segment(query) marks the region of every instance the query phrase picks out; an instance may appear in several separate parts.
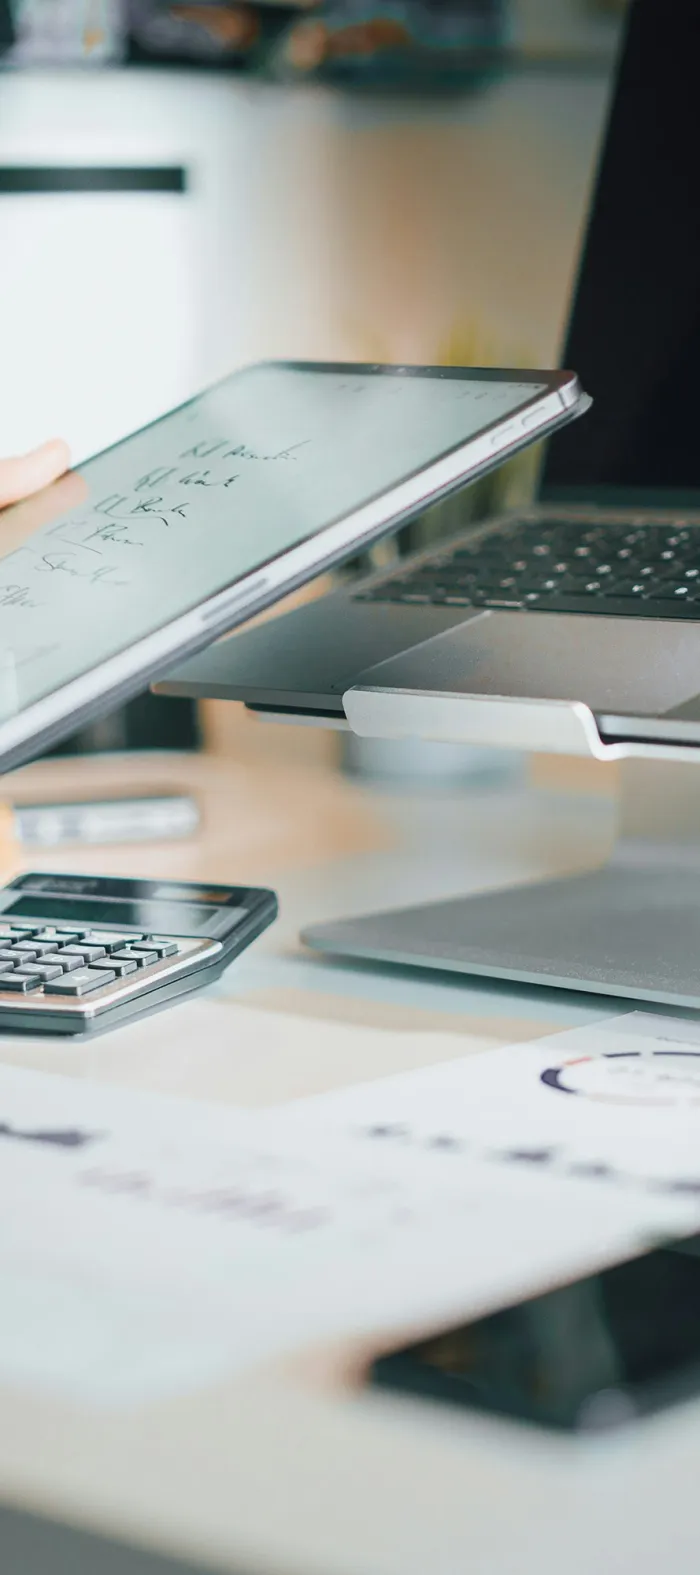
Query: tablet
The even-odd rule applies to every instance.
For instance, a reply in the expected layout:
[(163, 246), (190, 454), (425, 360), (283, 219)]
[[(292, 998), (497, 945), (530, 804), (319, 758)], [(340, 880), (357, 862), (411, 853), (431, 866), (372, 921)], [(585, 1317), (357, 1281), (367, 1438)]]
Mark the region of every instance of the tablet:
[(574, 375), (565, 373), (267, 362), (237, 373), (63, 477), (53, 487), (0, 515), (0, 766), (13, 767), (144, 688), (153, 679), (301, 584), (341, 561), (580, 412), (587, 404)]

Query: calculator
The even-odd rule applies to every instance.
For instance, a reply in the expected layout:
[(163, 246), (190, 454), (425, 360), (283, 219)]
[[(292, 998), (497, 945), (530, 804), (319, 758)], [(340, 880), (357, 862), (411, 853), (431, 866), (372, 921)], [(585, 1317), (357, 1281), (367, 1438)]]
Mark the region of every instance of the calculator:
[(275, 893), (262, 889), (105, 877), (28, 873), (0, 889), (0, 1030), (37, 1034), (89, 1035), (135, 1019), (208, 985), (277, 917)]

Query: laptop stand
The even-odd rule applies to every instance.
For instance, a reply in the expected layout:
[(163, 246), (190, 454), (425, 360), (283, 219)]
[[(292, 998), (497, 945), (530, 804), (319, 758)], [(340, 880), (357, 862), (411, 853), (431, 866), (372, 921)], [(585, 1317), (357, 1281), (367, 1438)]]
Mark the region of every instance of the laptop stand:
[(622, 761), (619, 833), (613, 853), (606, 865), (582, 874), (485, 894), (315, 926), (302, 935), (309, 946), (338, 956), (400, 964), (700, 1009), (700, 772), (698, 765), (636, 759)]

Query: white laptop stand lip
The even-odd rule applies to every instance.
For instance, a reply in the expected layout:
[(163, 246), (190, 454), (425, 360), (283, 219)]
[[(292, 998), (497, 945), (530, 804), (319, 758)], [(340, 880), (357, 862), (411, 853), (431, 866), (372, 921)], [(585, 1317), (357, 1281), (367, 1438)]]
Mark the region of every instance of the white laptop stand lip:
[(581, 874), (469, 897), (308, 927), (301, 936), (309, 947), (341, 957), (427, 968), (700, 1010), (700, 750), (674, 745), (603, 741), (593, 712), (585, 704), (390, 690), (358, 686), (343, 697), (350, 728), (365, 737), (422, 738), (620, 760), (621, 796), (618, 836), (611, 858), (601, 867)]

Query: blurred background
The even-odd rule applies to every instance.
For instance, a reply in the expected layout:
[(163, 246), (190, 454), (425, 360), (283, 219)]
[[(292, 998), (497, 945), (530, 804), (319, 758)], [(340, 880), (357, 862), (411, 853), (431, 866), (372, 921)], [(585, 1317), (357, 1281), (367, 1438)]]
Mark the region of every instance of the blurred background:
[[(192, 0), (0, 0), (0, 297), (3, 303), (0, 451), (9, 454), (57, 433), (66, 437), (78, 462), (240, 365), (265, 356), (551, 366), (555, 363), (608, 97), (624, 5), (613, 0), (310, 0), (280, 4)], [(333, 738), (290, 741), (291, 729), (253, 729), (277, 737), (253, 746), (239, 707), (144, 698), (71, 741), (69, 749), (186, 748), (338, 751)], [(380, 550), (388, 554), (529, 491), (537, 461), (531, 456)]]

